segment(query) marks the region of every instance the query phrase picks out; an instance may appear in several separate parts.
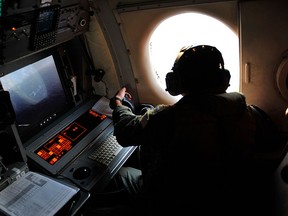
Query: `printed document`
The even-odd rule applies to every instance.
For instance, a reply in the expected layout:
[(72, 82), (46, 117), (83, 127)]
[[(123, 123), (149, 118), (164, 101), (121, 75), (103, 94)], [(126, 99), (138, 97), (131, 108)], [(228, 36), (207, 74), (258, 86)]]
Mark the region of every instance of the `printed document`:
[(59, 182), (43, 175), (33, 172), (29, 171), (19, 179), (15, 181), (0, 192), (0, 212), (5, 212), (5, 215), (14, 216), (52, 216), (64, 206), (79, 190), (79, 188), (65, 184)]
[(94, 104), (93, 108), (92, 106), (92, 110), (95, 110), (93, 111), (100, 113), (98, 114), (103, 114), (111, 118), (112, 117), (112, 113), (113, 111), (110, 107), (109, 105), (110, 101), (109, 99), (103, 96)]

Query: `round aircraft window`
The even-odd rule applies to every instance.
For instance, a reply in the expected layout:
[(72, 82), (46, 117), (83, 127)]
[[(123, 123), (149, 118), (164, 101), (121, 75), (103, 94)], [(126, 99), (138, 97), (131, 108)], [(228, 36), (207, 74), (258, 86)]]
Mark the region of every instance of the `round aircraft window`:
[(166, 88), (165, 78), (167, 73), (170, 72), (177, 55), (181, 48), (185, 46), (205, 44), (217, 47), (221, 52), (223, 56), (225, 64), (225, 68), (229, 70), (231, 74), (230, 86), (226, 92), (239, 91), (239, 70), (239, 42), (238, 37), (235, 32), (222, 22), (210, 16), (199, 13), (185, 13), (173, 16), (165, 20), (156, 28), (151, 37), (149, 43), (150, 59), (154, 71), (155, 77), (158, 81), (159, 85), (164, 89)]
[(278, 90), (284, 99), (288, 100), (288, 50), (283, 56), (281, 61), (277, 69), (276, 74), (276, 82)]

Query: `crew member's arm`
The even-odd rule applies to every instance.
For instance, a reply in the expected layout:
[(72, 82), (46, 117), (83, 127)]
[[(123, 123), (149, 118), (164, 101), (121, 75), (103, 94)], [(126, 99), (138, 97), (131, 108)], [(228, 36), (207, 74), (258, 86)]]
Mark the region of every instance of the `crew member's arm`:
[[(123, 146), (140, 145), (147, 140), (147, 134), (157, 133), (160, 130), (167, 130), (165, 129), (170, 124), (166, 124), (171, 120), (165, 117), (170, 115), (164, 114), (163, 116), (163, 111), (168, 107), (164, 105), (157, 106), (153, 109), (146, 111), (144, 115), (135, 115), (129, 107), (122, 105), (122, 101), (125, 96), (131, 97), (131, 95), (126, 92), (126, 88), (124, 87), (117, 92), (114, 99), (110, 102), (114, 103), (114, 109), (112, 114), (114, 127), (114, 134), (116, 137), (118, 142)], [(148, 130), (148, 124), (151, 125)], [(162, 112), (161, 116), (158, 112)]]
[(113, 113), (112, 115), (114, 127), (114, 135), (116, 136), (117, 140), (122, 146), (139, 145), (140, 145), (139, 140), (139, 135), (140, 137), (143, 130), (141, 126), (141, 116), (137, 115), (135, 115), (129, 107), (125, 106), (122, 105), (122, 102), (125, 96), (126, 95), (131, 98), (131, 95), (127, 92), (125, 87), (122, 87), (110, 101), (110, 107), (113, 108)]

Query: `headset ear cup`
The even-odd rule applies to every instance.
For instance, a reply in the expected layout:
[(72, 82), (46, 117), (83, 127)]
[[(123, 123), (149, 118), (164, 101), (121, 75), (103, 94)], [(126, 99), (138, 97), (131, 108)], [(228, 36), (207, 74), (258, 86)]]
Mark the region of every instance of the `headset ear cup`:
[(166, 81), (166, 91), (168, 91), (172, 96), (176, 96), (182, 93), (183, 87), (181, 83), (181, 79), (179, 75), (177, 73), (173, 72), (168, 72), (170, 73), (167, 73), (165, 81)]
[(221, 84), (222, 85), (224, 89), (223, 88), (224, 92), (230, 85), (230, 80), (231, 76), (230, 71), (226, 69), (222, 69), (221, 72), (222, 77)]

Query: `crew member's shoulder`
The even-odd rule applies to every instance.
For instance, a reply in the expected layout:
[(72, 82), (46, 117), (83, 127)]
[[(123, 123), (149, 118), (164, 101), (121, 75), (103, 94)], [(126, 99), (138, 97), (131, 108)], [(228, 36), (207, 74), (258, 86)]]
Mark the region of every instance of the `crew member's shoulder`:
[(162, 121), (168, 118), (166, 117), (172, 114), (171, 113), (173, 109), (173, 105), (164, 105), (160, 104), (162, 105), (157, 105), (154, 109), (150, 109), (146, 111), (146, 112), (141, 118), (141, 123), (144, 128), (147, 125), (148, 121), (153, 121), (155, 120), (159, 122), (158, 120), (162, 119)]
[(149, 110), (148, 114), (153, 115), (161, 113), (169, 112), (171, 111), (173, 106), (172, 105), (168, 105), (160, 104), (162, 105), (158, 105), (153, 109)]

